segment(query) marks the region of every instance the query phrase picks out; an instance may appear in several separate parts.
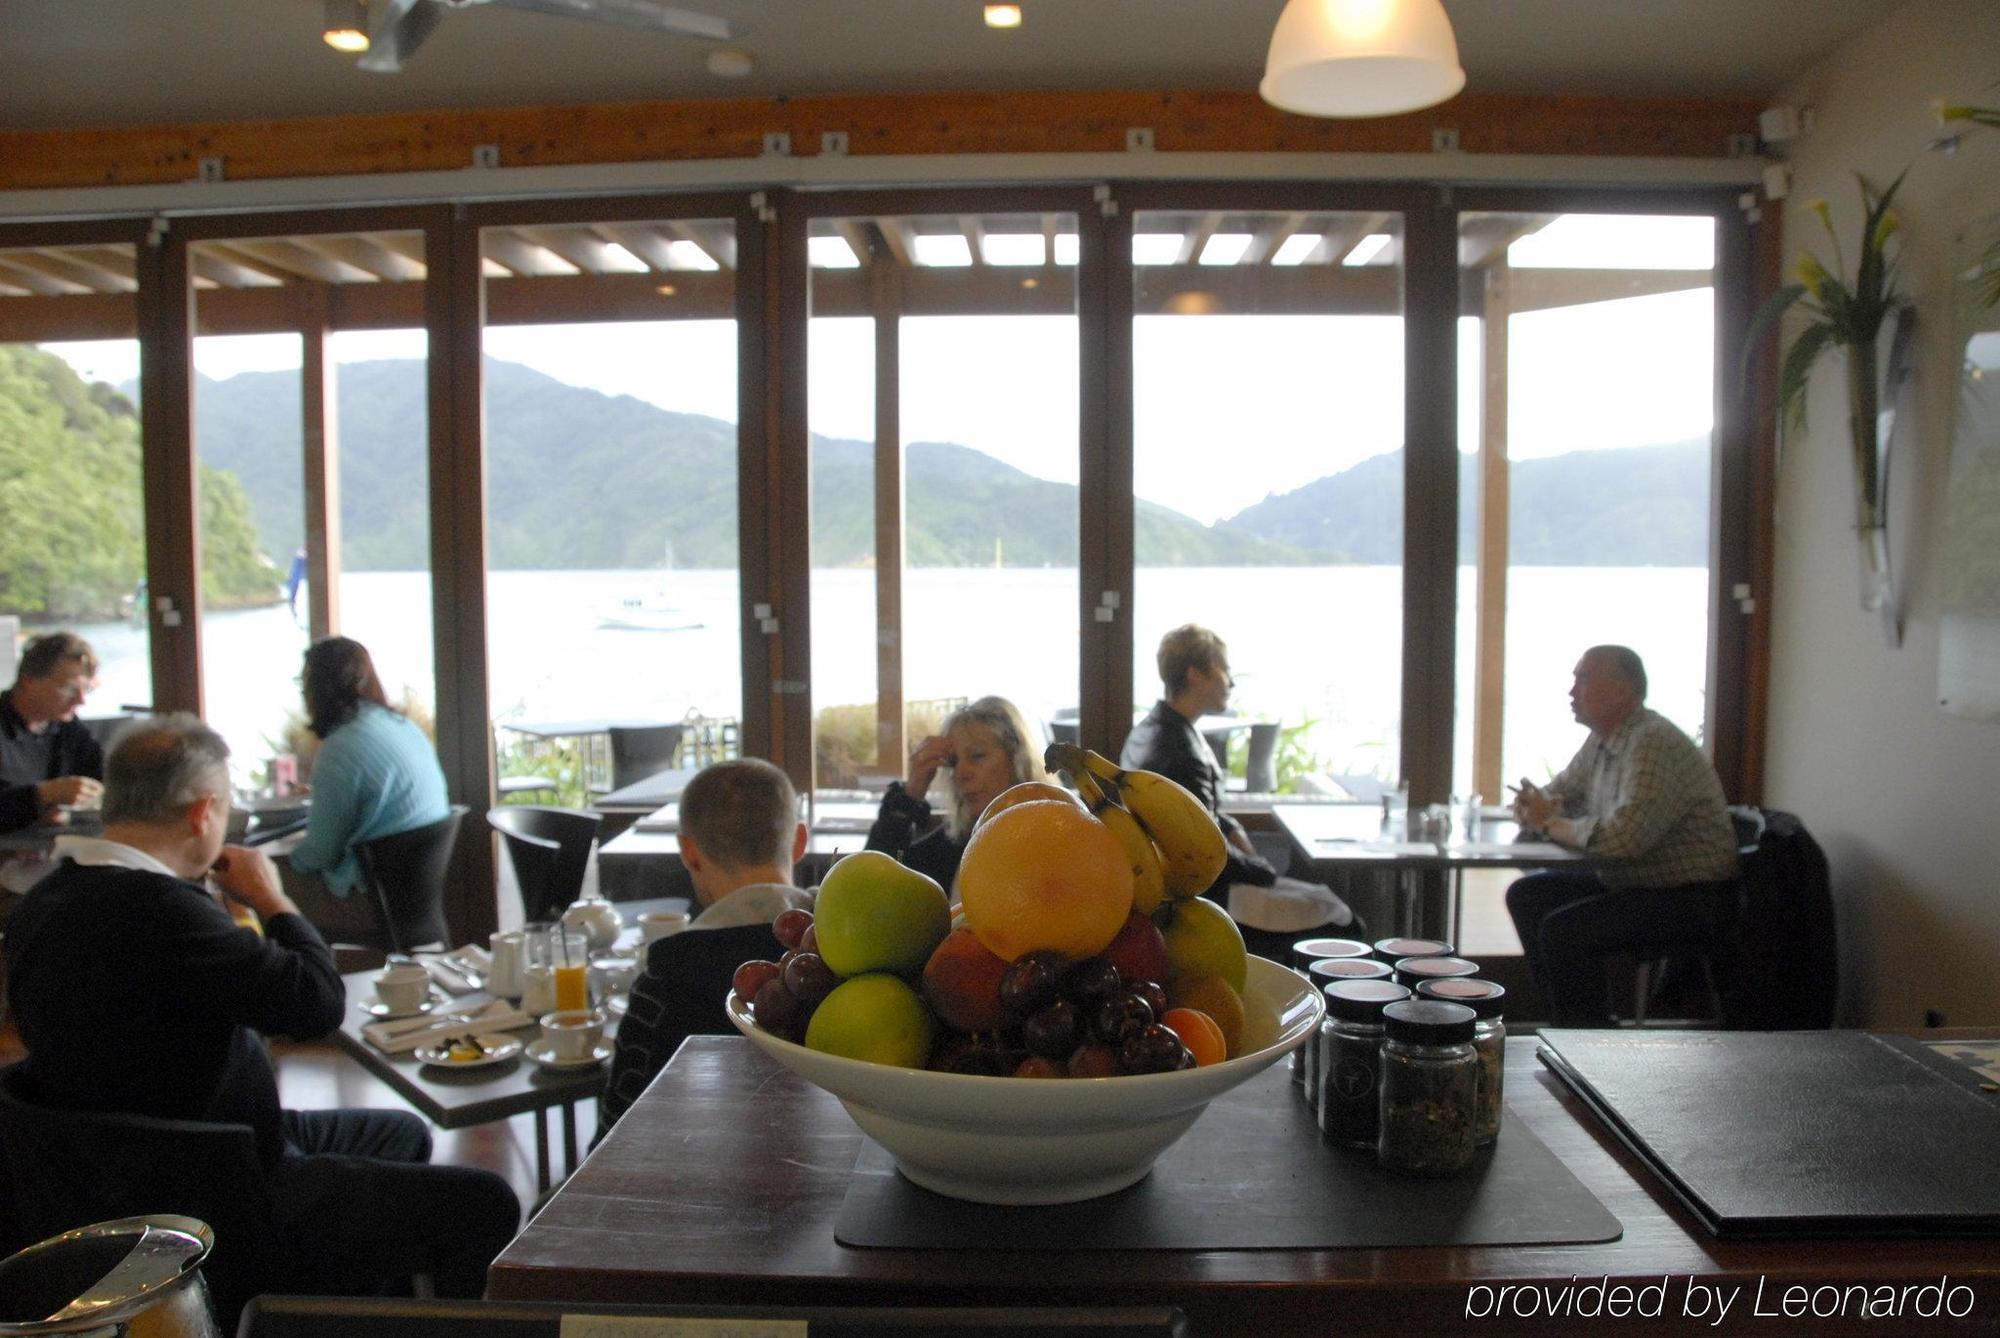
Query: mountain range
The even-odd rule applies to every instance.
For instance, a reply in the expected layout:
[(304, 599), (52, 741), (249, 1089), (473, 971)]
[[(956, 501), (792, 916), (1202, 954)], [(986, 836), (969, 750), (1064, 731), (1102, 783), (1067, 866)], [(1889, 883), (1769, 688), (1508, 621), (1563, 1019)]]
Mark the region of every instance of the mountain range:
[[(487, 360), (489, 553), (501, 569), (592, 569), (731, 566), (737, 560), (735, 425), (561, 383), (524, 366)], [(1708, 442), (1700, 439), (1636, 448), (1579, 452), (1518, 462), (1511, 468), (1511, 558), (1518, 565), (1699, 565), (1706, 561)], [(1142, 499), (1137, 504), (1136, 552), (1139, 566), (1250, 566), (1401, 562), (1403, 454), (1395, 450), (1260, 502), (1211, 525)], [(970, 447), (917, 441), (906, 452), (906, 559), (912, 566), (1074, 566), (1077, 549), (1077, 487), (1037, 478)], [(338, 396), (344, 563), (353, 569), (410, 569), (428, 565), (423, 362), (390, 360), (342, 366)], [(258, 372), (198, 382), (196, 415), (201, 459), (240, 478), (268, 553), (283, 554), (302, 542), (298, 377), (291, 372)], [(872, 563), (872, 443), (813, 435), (813, 562), (820, 567)], [(1469, 500), (1462, 504), (1461, 553), (1470, 556), (1474, 513)], [(1461, 497), (1472, 498), (1477, 459), (1461, 455)]]

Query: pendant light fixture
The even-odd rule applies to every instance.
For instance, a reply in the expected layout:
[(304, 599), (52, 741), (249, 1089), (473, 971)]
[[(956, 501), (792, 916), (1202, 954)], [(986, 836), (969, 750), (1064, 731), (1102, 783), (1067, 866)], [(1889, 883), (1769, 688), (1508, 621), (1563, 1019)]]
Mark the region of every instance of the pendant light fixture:
[(1268, 103), (1290, 112), (1325, 117), (1373, 117), (1406, 113), (1441, 103), (1461, 90), (1467, 78), (1459, 63), (1455, 37), (1440, 0), (1288, 0), (1274, 31), (1259, 92)]

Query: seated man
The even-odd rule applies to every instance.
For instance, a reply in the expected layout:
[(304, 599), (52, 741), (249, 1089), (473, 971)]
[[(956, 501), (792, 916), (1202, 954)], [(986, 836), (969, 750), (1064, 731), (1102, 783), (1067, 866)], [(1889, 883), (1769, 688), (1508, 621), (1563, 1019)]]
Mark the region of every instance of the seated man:
[[(369, 1293), (418, 1271), (430, 1271), (439, 1295), (477, 1297), (483, 1293), (486, 1266), (518, 1227), (519, 1204), (507, 1183), (482, 1170), (427, 1166), (431, 1142), (424, 1122), (408, 1112), (282, 1110), (273, 1070), (259, 1033), (315, 1038), (341, 1023), (346, 998), (329, 949), (281, 890), (271, 863), (258, 851), (223, 845), (229, 807), (228, 745), (195, 717), (176, 714), (135, 727), (120, 740), (109, 759), (102, 839), (66, 835), (57, 843), (61, 863), (28, 894), (4, 937), (8, 1000), (28, 1054), (16, 1081), (19, 1096), (45, 1106), (249, 1125), (268, 1170), (268, 1194), (301, 1274), (273, 1283), (300, 1292)], [(264, 932), (240, 926), (199, 881), (211, 874), (224, 896), (261, 916)]]
[(734, 1034), (724, 1008), (734, 970), (746, 960), (775, 960), (783, 952), (770, 927), (777, 914), (789, 908), (811, 909), (813, 894), (792, 885), (792, 867), (805, 853), (808, 835), (793, 786), (782, 771), (762, 759), (747, 758), (710, 765), (691, 780), (679, 799), (678, 847), (694, 887), (697, 913), (684, 932), (657, 940), (649, 947), (643, 971), (631, 990), (628, 1013), (620, 1025), (610, 1078), (600, 1104), (599, 1140), (647, 1088), (687, 1036)]
[(98, 663), (89, 643), (71, 633), (59, 632), (33, 638), (23, 650), (14, 686), (0, 692), (0, 833), (62, 819), (59, 806), (93, 802), (99, 797), (104, 755), (92, 734), (75, 716), (92, 686)]
[(1225, 710), (1233, 684), (1224, 643), (1214, 632), (1190, 623), (1165, 634), (1155, 656), (1166, 695), (1132, 729), (1122, 749), (1121, 766), (1166, 774), (1201, 799), (1221, 826), (1229, 846), (1228, 862), (1207, 895), (1225, 904), (1242, 929), (1251, 952), (1283, 961), (1289, 943), (1309, 933), (1335, 930), (1358, 937), (1367, 932), (1352, 910), (1327, 887), (1281, 876), (1255, 850), (1241, 824), (1220, 809), (1225, 779), (1211, 749), (1195, 727), (1201, 716)]
[(1648, 684), (1640, 656), (1624, 646), (1602, 645), (1587, 650), (1575, 667), (1571, 698), (1574, 717), (1591, 731), (1581, 750), (1546, 788), (1523, 779), (1513, 809), (1524, 828), (1591, 856), (1589, 869), (1540, 871), (1516, 880), (1505, 897), (1533, 977), (1557, 1025), (1609, 1025), (1602, 959), (1610, 952), (1710, 934), (1723, 927), (1738, 879), (1737, 842), (1720, 783), (1706, 756), (1675, 725), (1643, 706)]

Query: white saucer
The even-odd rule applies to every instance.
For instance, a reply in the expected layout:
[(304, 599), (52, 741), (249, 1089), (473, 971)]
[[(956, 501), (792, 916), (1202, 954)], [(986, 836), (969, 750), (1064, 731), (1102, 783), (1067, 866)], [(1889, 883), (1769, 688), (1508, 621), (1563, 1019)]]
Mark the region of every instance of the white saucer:
[(613, 1055), (614, 1047), (610, 1042), (599, 1042), (590, 1057), (578, 1059), (560, 1060), (556, 1058), (549, 1043), (538, 1039), (528, 1043), (526, 1049), (527, 1056), (546, 1069), (562, 1071), (593, 1067), (602, 1063)]
[(393, 1010), (380, 1000), (373, 1000), (361, 1005), (364, 1011), (377, 1018), (392, 1019), (414, 1017), (431, 1011), (447, 1000), (434, 988), (429, 996), (413, 1010)]
[(480, 1057), (472, 1059), (452, 1059), (447, 1045), (430, 1045), (420, 1047), (413, 1051), (415, 1057), (423, 1063), (456, 1070), (480, 1068), (512, 1060), (522, 1052), (523, 1044), (519, 1038), (500, 1033), (475, 1035), (474, 1039), (483, 1047), (484, 1052)]

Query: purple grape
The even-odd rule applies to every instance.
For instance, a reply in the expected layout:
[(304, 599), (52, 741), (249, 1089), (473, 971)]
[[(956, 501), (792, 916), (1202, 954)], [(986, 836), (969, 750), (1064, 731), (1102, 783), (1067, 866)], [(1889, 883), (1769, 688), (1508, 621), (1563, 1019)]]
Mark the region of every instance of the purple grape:
[(817, 953), (801, 951), (791, 955), (791, 960), (782, 969), (782, 978), (788, 990), (804, 1004), (815, 1007), (841, 982), (839, 977)]
[(1065, 1060), (1074, 1051), (1081, 1036), (1081, 1026), (1075, 1006), (1064, 1000), (1057, 1000), (1025, 1020), (1022, 1026), (1022, 1039), (1026, 1049), (1035, 1055), (1052, 1060)]
[(1165, 990), (1158, 983), (1150, 981), (1141, 981), (1130, 985), (1131, 992), (1144, 999), (1152, 1010), (1155, 1019), (1164, 1017), (1170, 1006)]
[(782, 978), (772, 978), (757, 991), (752, 1006), (753, 1017), (761, 1028), (775, 1035), (788, 1038), (801, 1011), (800, 1002), (786, 987)]
[(1094, 1038), (1109, 1044), (1118, 1045), (1131, 1036), (1154, 1024), (1155, 1018), (1151, 1007), (1143, 998), (1128, 992), (1109, 997), (1099, 1002), (1091, 1016), (1091, 1028)]
[(1177, 1035), (1163, 1025), (1152, 1024), (1126, 1037), (1119, 1046), (1120, 1067), (1127, 1073), (1136, 1074), (1172, 1072), (1182, 1067), (1182, 1057), (1188, 1053)]
[(1115, 965), (1100, 958), (1091, 958), (1077, 965), (1064, 981), (1063, 991), (1066, 997), (1082, 1005), (1088, 1005), (1098, 1000), (1118, 993), (1124, 984)]
[(1037, 1012), (1056, 1000), (1069, 964), (1061, 954), (1051, 951), (1041, 951), (1024, 955), (1009, 966), (1000, 979), (999, 996), (1003, 1009), (1015, 1018), (1024, 1018)]
[(813, 913), (799, 908), (789, 908), (777, 914), (772, 923), (772, 932), (784, 948), (793, 949), (798, 948), (805, 931), (813, 925)]

